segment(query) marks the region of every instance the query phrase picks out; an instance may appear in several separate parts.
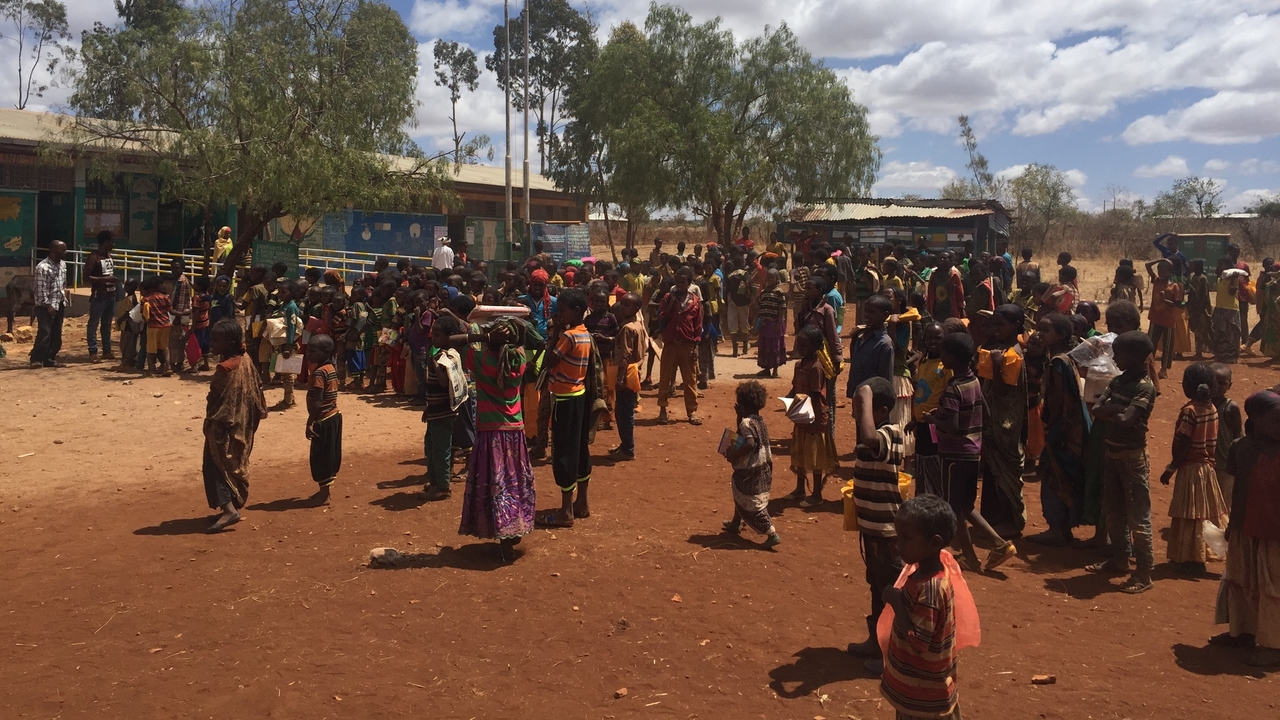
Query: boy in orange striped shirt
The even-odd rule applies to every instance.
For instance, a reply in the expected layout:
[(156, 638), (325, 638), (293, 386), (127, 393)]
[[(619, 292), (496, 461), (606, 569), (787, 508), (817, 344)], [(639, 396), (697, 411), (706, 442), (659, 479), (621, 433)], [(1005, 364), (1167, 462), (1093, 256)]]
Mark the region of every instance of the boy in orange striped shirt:
[[(555, 481), (562, 491), (562, 508), (539, 518), (540, 524), (552, 527), (572, 527), (576, 519), (584, 519), (590, 516), (587, 493), (591, 472), (589, 441), (591, 403), (586, 391), (586, 379), (589, 368), (592, 343), (591, 337), (583, 322), (588, 306), (587, 297), (581, 289), (569, 288), (560, 293), (557, 300), (556, 326), (560, 332), (547, 359), (549, 388), (554, 400), (551, 424), (553, 470)], [(578, 496), (574, 501), (575, 488)]]

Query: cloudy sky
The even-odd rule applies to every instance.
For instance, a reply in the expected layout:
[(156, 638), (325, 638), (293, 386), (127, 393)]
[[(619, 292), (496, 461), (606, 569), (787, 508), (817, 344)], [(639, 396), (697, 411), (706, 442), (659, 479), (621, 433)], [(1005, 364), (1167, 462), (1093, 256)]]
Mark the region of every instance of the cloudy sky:
[[(719, 16), (740, 38), (758, 34), (764, 26), (786, 22), (809, 48), (848, 82), (857, 100), (867, 106), (885, 156), (875, 195), (914, 193), (931, 197), (948, 180), (966, 172), (964, 151), (956, 139), (956, 115), (969, 113), (993, 168), (1010, 172), (1030, 162), (1050, 163), (1067, 172), (1082, 208), (1095, 209), (1111, 201), (1114, 189), (1149, 198), (1181, 176), (1202, 175), (1223, 181), (1228, 210), (1238, 210), (1262, 195), (1280, 191), (1280, 23), (1280, 0), (758, 0), (746, 3), (723, 0), (686, 0), (682, 5), (699, 21)], [(390, 0), (420, 41), (418, 140), (426, 148), (451, 148), (447, 94), (433, 85), (431, 45), (437, 37), (464, 42), (482, 56), (492, 48), (492, 29), (501, 22), (502, 4), (495, 0)], [(491, 75), (484, 76), (480, 90), (460, 103), (459, 126), (490, 135), (498, 144), (497, 162), (502, 162), (503, 98)], [(597, 0), (589, 5), (603, 37), (622, 19), (642, 24), (649, 5), (643, 0)], [(76, 32), (98, 20), (112, 23), (114, 13), (108, 0), (67, 0), (69, 19)], [(0, 74), (0, 101), (13, 104), (15, 80)], [(15, 50), (3, 39), (0, 67), (11, 67)], [(66, 91), (55, 88), (42, 101), (56, 107)]]

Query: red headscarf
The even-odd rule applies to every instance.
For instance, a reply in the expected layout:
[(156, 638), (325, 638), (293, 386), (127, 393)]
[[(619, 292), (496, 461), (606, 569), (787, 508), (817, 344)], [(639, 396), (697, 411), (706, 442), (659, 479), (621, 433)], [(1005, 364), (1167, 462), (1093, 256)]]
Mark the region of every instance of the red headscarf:
[(530, 276), (531, 282), (541, 282), (544, 287), (543, 296), (539, 298), (542, 302), (542, 313), (544, 319), (550, 319), (550, 294), (547, 285), (549, 280), (549, 276), (546, 270), (540, 268), (534, 270)]

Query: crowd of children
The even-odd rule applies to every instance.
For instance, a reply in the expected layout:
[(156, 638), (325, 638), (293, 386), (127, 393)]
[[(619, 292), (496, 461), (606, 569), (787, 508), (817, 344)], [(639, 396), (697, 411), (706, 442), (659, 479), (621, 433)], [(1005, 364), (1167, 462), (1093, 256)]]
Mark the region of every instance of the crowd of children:
[[(1280, 433), (1280, 395), (1262, 393), (1240, 407), (1230, 400), (1232, 350), (1250, 344), (1241, 299), (1272, 296), (1270, 263), (1257, 284), (1232, 255), (1220, 263), (1209, 338), (1205, 338), (1203, 263), (1183, 263), (1170, 237), (1157, 244), (1172, 256), (1149, 262), (1150, 288), (1138, 284), (1131, 262), (1120, 265), (1105, 313), (1080, 294), (1078, 273), (1065, 252), (1051, 284), (1027, 249), (1017, 265), (1009, 254), (895, 249), (878, 263), (864, 250), (811, 242), (794, 253), (755, 252), (749, 241), (640, 260), (633, 250), (617, 266), (601, 261), (554, 262), (540, 249), (524, 266), (429, 268), (384, 263), (348, 286), (338, 274), (309, 270), (296, 282), (275, 269), (249, 268), (233, 293), (228, 277), (197, 285), (189, 321), (198, 344), (218, 359), (206, 425), (205, 478), (210, 506), (222, 510), (213, 530), (235, 523), (248, 491), (247, 460), (263, 407), (261, 386), (282, 382), (287, 411), (295, 382), (307, 388), (307, 423), (317, 502), (324, 502), (341, 466), (340, 391), (395, 392), (424, 407), (427, 500), (449, 499), (454, 457), (469, 453), (459, 532), (497, 540), (504, 560), (535, 524), (563, 529), (590, 518), (591, 445), (598, 430), (617, 429), (616, 462), (636, 459), (635, 416), (641, 390), (653, 388), (653, 363), (659, 363), (658, 421), (665, 424), (678, 370), (689, 422), (696, 425), (699, 393), (714, 379), (716, 346), (727, 331), (737, 355), (756, 349), (761, 379), (777, 377), (780, 366), (794, 359), (788, 409), (793, 497), (807, 507), (827, 502), (824, 483), (838, 468), (836, 379), (845, 372), (855, 435), (851, 495), (871, 597), (867, 640), (848, 647), (884, 677), (884, 693), (905, 716), (959, 716), (954, 686), (955, 654), (978, 621), (956, 596), (963, 572), (991, 572), (1014, 558), (1027, 521), (1024, 482), (1037, 482), (1047, 531), (1024, 539), (1041, 545), (1097, 550), (1104, 558), (1087, 569), (1105, 574), (1133, 573), (1117, 589), (1135, 595), (1154, 586), (1147, 424), (1185, 324), (1221, 362), (1187, 366), (1171, 459), (1159, 479), (1174, 486), (1167, 556), (1175, 572), (1200, 575), (1213, 555), (1206, 533), (1225, 526), (1229, 548), (1217, 615), (1231, 630), (1214, 642), (1257, 647), (1252, 663), (1280, 662), (1279, 539), (1266, 515), (1280, 502), (1275, 462), (1265, 442)], [(769, 549), (783, 542), (768, 514), (775, 452), (762, 413), (769, 394), (758, 380), (736, 387), (736, 427), (722, 452), (732, 467), (733, 516), (724, 532), (756, 531)], [(139, 297), (148, 357), (165, 369), (173, 299), (148, 279)], [(561, 499), (558, 509), (536, 517), (532, 465), (547, 452)], [(1277, 339), (1267, 325), (1280, 316), (1264, 307), (1259, 337), (1266, 352)], [(1151, 326), (1142, 333), (1140, 308), (1149, 298)], [(975, 541), (992, 549), (982, 561)]]

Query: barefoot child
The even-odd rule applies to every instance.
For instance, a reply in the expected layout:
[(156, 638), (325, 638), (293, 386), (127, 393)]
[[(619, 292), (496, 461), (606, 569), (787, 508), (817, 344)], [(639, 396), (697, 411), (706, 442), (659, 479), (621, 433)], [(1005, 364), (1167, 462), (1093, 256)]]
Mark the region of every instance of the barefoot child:
[(239, 509), (244, 506), (248, 495), (248, 468), (257, 426), (267, 413), (256, 366), (243, 348), (243, 330), (234, 320), (222, 320), (211, 328), (210, 343), (212, 352), (220, 359), (210, 384), (203, 430), (205, 440), (202, 469), (206, 498), (211, 508), (221, 509), (222, 513), (208, 531), (218, 532), (240, 520)]
[(329, 335), (320, 334), (312, 336), (307, 346), (307, 361), (312, 369), (309, 377), (306, 403), (308, 414), (306, 437), (311, 441), (310, 454), (310, 466), (312, 477), (319, 487), (312, 499), (318, 503), (328, 502), (331, 487), (341, 466), (342, 450), (342, 416), (337, 407), (339, 377), (333, 361), (334, 343)]
[(767, 394), (763, 385), (756, 381), (748, 381), (739, 384), (736, 389), (737, 432), (742, 444), (729, 448), (725, 457), (733, 466), (732, 493), (735, 508), (733, 518), (722, 525), (726, 533), (739, 534), (743, 522), (754, 531), (767, 536), (763, 546), (770, 549), (781, 542), (770, 519), (768, 505), (771, 487), (773, 462), (767, 426), (759, 414), (767, 402)]
[(857, 436), (853, 474), (855, 506), (862, 553), (866, 569), (865, 578), (870, 586), (871, 612), (866, 618), (869, 637), (865, 642), (848, 645), (847, 651), (852, 655), (869, 659), (867, 669), (878, 674), (883, 669), (876, 629), (884, 604), (882, 595), (900, 575), (903, 565), (897, 549), (894, 519), (902, 500), (899, 484), (899, 474), (903, 460), (905, 439), (902, 427), (890, 421), (897, 398), (892, 383), (883, 377), (872, 377), (858, 386), (852, 399)]
[[(827, 414), (833, 412), (827, 392), (828, 386), (817, 352), (824, 344), (823, 330), (809, 325), (796, 334), (795, 348), (799, 358), (794, 366), (791, 396), (807, 395), (812, 403), (814, 418), (809, 424), (794, 424), (791, 452), (791, 468), (797, 477), (797, 485), (790, 498), (803, 498), (800, 504), (805, 507), (817, 506), (823, 502), (822, 491), (826, 474), (836, 469), (837, 456)], [(813, 493), (806, 497), (806, 475), (809, 471), (814, 475)]]
[(897, 720), (921, 720), (925, 718), (961, 719), (956, 680), (957, 657), (960, 649), (976, 644), (978, 630), (976, 610), (970, 597), (967, 603), (958, 603), (957, 590), (969, 597), (962, 575), (945, 549), (950, 543), (958, 522), (951, 508), (944, 500), (932, 495), (922, 495), (907, 501), (898, 511), (894, 522), (898, 552), (911, 571), (899, 587), (887, 587), (883, 593), (883, 601), (892, 608), (893, 620), (885, 648), (885, 664), (880, 687), (881, 693), (895, 709)]
[(172, 374), (168, 360), (168, 344), (171, 325), (169, 296), (163, 292), (162, 281), (159, 276), (152, 276), (142, 283), (143, 301), (142, 313), (147, 327), (146, 334), (147, 372), (148, 376), (154, 375), (158, 362), (165, 378)]
[(1120, 588), (1123, 593), (1136, 594), (1151, 590), (1154, 561), (1150, 515), (1149, 462), (1146, 449), (1148, 420), (1154, 407), (1156, 390), (1147, 374), (1147, 360), (1154, 350), (1151, 340), (1145, 333), (1134, 330), (1119, 335), (1112, 344), (1114, 360), (1121, 374), (1112, 380), (1100, 396), (1093, 410), (1094, 417), (1107, 422), (1103, 486), (1106, 523), (1113, 555), (1109, 560), (1088, 566), (1088, 571), (1102, 573), (1125, 573), (1128, 569), (1130, 547), (1137, 560), (1137, 570)]
[(950, 333), (944, 337), (941, 350), (943, 365), (954, 374), (942, 394), (938, 408), (924, 416), (924, 421), (934, 426), (939, 453), (942, 457), (942, 495), (950, 504), (958, 520), (955, 540), (963, 554), (959, 564), (974, 573), (981, 569), (968, 529), (970, 523), (986, 535), (995, 546), (986, 562), (987, 569), (994, 569), (1015, 555), (1016, 550), (1013, 544), (1002, 539), (975, 508), (983, 447), (984, 403), (981, 387), (971, 368), (975, 350), (972, 339), (967, 333)]
[(1206, 519), (1220, 526), (1227, 511), (1213, 472), (1215, 462), (1219, 417), (1211, 398), (1216, 378), (1210, 366), (1204, 363), (1193, 363), (1186, 368), (1182, 382), (1184, 394), (1190, 400), (1179, 412), (1172, 445), (1172, 461), (1160, 477), (1160, 482), (1167, 486), (1175, 475), (1173, 496), (1169, 511), (1171, 522), (1167, 555), (1177, 573), (1190, 575), (1200, 574), (1206, 571), (1207, 547), (1203, 535), (1203, 523)]
[(557, 303), (557, 327), (561, 332), (546, 360), (549, 364), (548, 381), (554, 401), (551, 422), (552, 462), (555, 481), (562, 493), (562, 507), (558, 510), (543, 517), (543, 524), (554, 527), (572, 527), (574, 520), (589, 517), (588, 488), (592, 470), (588, 439), (590, 428), (590, 407), (586, 392), (586, 378), (589, 367), (592, 341), (583, 321), (589, 305), (585, 293), (578, 288), (569, 288), (560, 293)]

